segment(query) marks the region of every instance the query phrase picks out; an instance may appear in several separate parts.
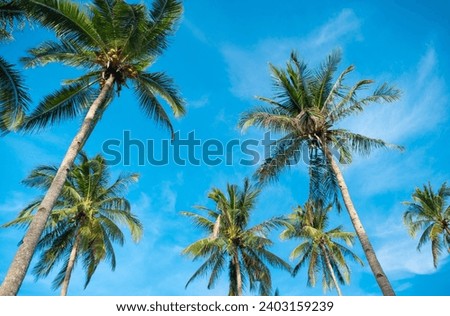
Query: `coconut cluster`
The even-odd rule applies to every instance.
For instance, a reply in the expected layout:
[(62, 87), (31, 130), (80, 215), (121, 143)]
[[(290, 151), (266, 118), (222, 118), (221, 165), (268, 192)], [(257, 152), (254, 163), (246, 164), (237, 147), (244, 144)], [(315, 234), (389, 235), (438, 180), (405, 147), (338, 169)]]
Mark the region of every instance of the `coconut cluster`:
[(138, 74), (137, 69), (132, 65), (126, 62), (128, 56), (123, 56), (121, 48), (112, 48), (106, 53), (96, 53), (96, 62), (103, 67), (102, 77), (100, 80), (100, 84), (102, 88), (110, 74), (114, 76), (118, 92), (121, 88), (121, 85), (125, 84), (127, 78), (136, 78)]

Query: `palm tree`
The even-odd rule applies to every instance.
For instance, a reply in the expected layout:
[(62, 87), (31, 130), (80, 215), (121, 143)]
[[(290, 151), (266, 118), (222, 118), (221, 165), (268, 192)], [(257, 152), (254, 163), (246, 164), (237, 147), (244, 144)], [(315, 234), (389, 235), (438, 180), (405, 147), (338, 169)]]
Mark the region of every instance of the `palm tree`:
[(38, 207), (39, 211), (33, 220), (16, 254), (0, 289), (0, 295), (15, 295), (20, 287), (39, 239), (45, 227), (48, 217), (58, 198), (75, 159), (104, 112), (114, 97), (114, 86), (118, 96), (120, 91), (128, 82), (132, 83), (139, 104), (145, 113), (165, 127), (172, 131), (172, 126), (168, 115), (157, 97), (158, 95), (168, 103), (176, 117), (184, 114), (184, 103), (174, 86), (172, 80), (162, 72), (149, 72), (148, 69), (167, 45), (167, 38), (174, 30), (175, 25), (182, 12), (182, 4), (176, 0), (154, 0), (152, 7), (149, 11), (144, 4), (128, 4), (122, 0), (94, 0), (93, 4), (86, 6), (67, 0), (31, 0), (26, 2), (25, 8), (30, 15), (44, 26), (56, 32), (59, 42), (49, 41), (29, 51), (30, 56), (23, 59), (27, 67), (55, 62), (86, 69), (86, 74), (78, 78), (67, 81), (65, 86), (42, 101), (20, 127), (24, 130), (38, 130), (54, 123), (86, 113), (80, 128), (70, 145), (47, 192)]
[[(86, 271), (86, 287), (100, 262), (108, 258), (113, 271), (116, 265), (113, 243), (117, 242), (122, 246), (124, 242), (124, 235), (118, 225), (123, 224), (130, 230), (132, 238), (136, 243), (142, 235), (142, 226), (136, 216), (131, 213), (129, 201), (121, 196), (127, 186), (138, 179), (138, 174), (121, 175), (113, 184), (108, 185), (110, 174), (104, 158), (99, 154), (90, 160), (84, 153), (80, 153), (78, 163), (72, 168), (64, 185), (63, 190), (53, 210), (37, 247), (41, 252), (40, 258), (33, 271), (37, 278), (46, 277), (61, 261), (63, 263), (53, 283), (54, 288), (61, 288), (61, 295), (67, 295), (69, 283), (75, 263), (81, 260)], [(27, 186), (47, 190), (54, 178), (58, 167), (50, 166), (40, 166), (32, 171), (24, 181)], [(17, 226), (28, 226), (34, 217), (42, 199), (38, 199), (22, 210), (16, 219), (4, 225), (4, 227)]]
[(320, 202), (316, 202), (308, 201), (303, 207), (299, 206), (293, 213), (289, 215), (285, 224), (286, 228), (280, 235), (282, 239), (299, 239), (303, 241), (291, 252), (291, 259), (300, 258), (293, 270), (294, 277), (298, 273), (299, 269), (309, 261), (307, 285), (311, 286), (315, 286), (318, 272), (321, 271), (323, 275), (322, 282), (325, 291), (329, 288), (336, 288), (338, 295), (342, 295), (339, 283), (344, 284), (348, 284), (350, 280), (350, 270), (345, 260), (346, 255), (347, 256), (363, 265), (362, 261), (349, 249), (337, 241), (344, 241), (347, 246), (352, 246), (355, 234), (343, 231), (341, 225), (330, 230), (326, 230), (328, 223), (328, 213), (332, 208), (331, 204), (325, 209)]
[[(12, 64), (0, 56), (0, 133), (6, 133), (7, 131), (16, 129), (23, 119), (30, 102), (30, 97), (19, 73)], [(25, 18), (25, 14), (19, 5), (19, 1), (14, 1), (0, 0), (0, 42), (12, 40), (12, 30), (15, 24), (23, 24)]]
[(321, 174), (335, 178), (331, 182), (336, 183), (340, 190), (342, 198), (376, 280), (384, 295), (396, 295), (379, 262), (351, 199), (347, 185), (336, 161), (333, 157), (333, 153), (338, 154), (340, 163), (347, 164), (351, 162), (353, 152), (361, 154), (368, 154), (375, 148), (401, 148), (389, 144), (379, 139), (370, 138), (344, 129), (340, 126), (340, 122), (349, 116), (362, 112), (368, 104), (380, 102), (391, 102), (399, 98), (400, 91), (384, 83), (365, 97), (359, 97), (358, 93), (372, 84), (372, 80), (362, 80), (350, 87), (344, 84), (345, 77), (355, 68), (349, 65), (333, 82), (333, 78), (341, 58), (340, 51), (333, 51), (319, 69), (311, 71), (303, 61), (299, 60), (295, 52), (291, 54), (287, 67), (283, 69), (270, 65), (275, 91), (274, 99), (259, 97), (261, 101), (268, 103), (268, 106), (259, 106), (243, 114), (239, 124), (244, 130), (252, 125), (269, 129), (284, 135), (276, 143), (272, 156), (259, 168), (256, 175), (261, 182), (276, 178), (282, 169), (298, 161), (303, 146), (307, 147), (316, 166), (323, 166), (324, 170)]
[(245, 284), (248, 284), (249, 290), (253, 292), (259, 284), (259, 295), (268, 295), (272, 294), (272, 283), (270, 271), (266, 263), (279, 268), (290, 270), (289, 265), (267, 249), (274, 243), (267, 237), (269, 230), (279, 225), (279, 219), (268, 220), (249, 228), (250, 216), (260, 191), (250, 185), (247, 178), (242, 189), (235, 185), (228, 184), (226, 194), (217, 188), (213, 188), (207, 196), (217, 205), (215, 210), (202, 206), (195, 207), (206, 212), (207, 216), (200, 215), (190, 212), (182, 212), (182, 214), (191, 217), (195, 224), (207, 232), (208, 236), (193, 243), (183, 250), (183, 254), (190, 255), (195, 259), (206, 258), (206, 260), (187, 282), (186, 287), (195, 279), (211, 271), (208, 283), (208, 289), (213, 288), (228, 262), (229, 282), (229, 296), (242, 296)]
[(414, 237), (419, 230), (423, 230), (417, 248), (419, 251), (423, 245), (431, 240), (431, 248), (434, 266), (437, 267), (438, 263), (438, 259), (444, 248), (450, 253), (450, 207), (449, 203), (450, 193), (450, 189), (444, 182), (435, 194), (430, 183), (423, 186), (423, 190), (417, 187), (412, 195), (413, 202), (404, 202), (408, 207), (403, 217), (405, 225), (408, 227), (410, 236)]

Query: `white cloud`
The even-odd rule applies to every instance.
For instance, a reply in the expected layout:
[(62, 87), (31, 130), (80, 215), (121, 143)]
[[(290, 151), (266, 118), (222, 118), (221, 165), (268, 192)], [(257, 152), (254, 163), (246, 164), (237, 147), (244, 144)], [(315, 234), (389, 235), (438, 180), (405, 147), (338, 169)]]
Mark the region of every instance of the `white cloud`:
[[(408, 233), (402, 221), (402, 215), (405, 209), (402, 204), (398, 203), (397, 206), (390, 210), (389, 216), (385, 216), (386, 213), (376, 209), (371, 210), (371, 214), (379, 214), (372, 216), (371, 222), (376, 222), (378, 225), (372, 225), (371, 237), (374, 243), (376, 253), (381, 264), (386, 273), (394, 280), (401, 280), (416, 275), (430, 274), (437, 271), (434, 267), (431, 252), (431, 248), (430, 244), (424, 245), (419, 253), (417, 249), (418, 238), (411, 238)], [(447, 255), (442, 255), (440, 262), (440, 266), (445, 264)]]
[(209, 102), (209, 95), (206, 94), (201, 96), (197, 99), (191, 100), (188, 101), (188, 107), (191, 108), (195, 109), (202, 108), (208, 104)]
[(146, 212), (152, 208), (151, 205), (151, 200), (149, 196), (146, 193), (142, 192), (141, 193), (139, 197), (136, 201), (132, 203), (131, 208), (133, 211), (134, 213), (136, 209), (140, 212)]
[(432, 263), (431, 250), (424, 247), (424, 249), (420, 252), (416, 250), (417, 242), (406, 237), (403, 238), (399, 236), (395, 240), (395, 242), (389, 241), (377, 251), (378, 258), (386, 273), (390, 275), (395, 279), (401, 279), (409, 276), (412, 274), (430, 274), (436, 271)]
[(343, 45), (349, 41), (361, 39), (360, 28), (360, 21), (353, 11), (349, 9), (344, 9), (337, 16), (332, 18), (323, 25), (313, 31), (305, 37), (283, 38), (268, 38), (261, 41), (255, 45), (249, 48), (243, 48), (230, 44), (222, 46), (222, 53), (228, 66), (228, 71), (231, 83), (231, 92), (238, 97), (245, 99), (252, 98), (256, 95), (265, 95), (266, 91), (270, 91), (270, 79), (267, 66), (269, 62), (275, 65), (282, 65), (287, 60), (292, 49), (296, 49), (311, 62), (318, 62), (333, 49)]
[(366, 109), (363, 114), (350, 118), (341, 124), (347, 129), (371, 137), (380, 138), (388, 142), (402, 145), (406, 145), (406, 151), (400, 154), (393, 151), (376, 151), (369, 157), (356, 157), (354, 162), (349, 166), (344, 168), (351, 185), (361, 194), (366, 196), (395, 190), (400, 191), (405, 188), (411, 188), (427, 181), (445, 181), (448, 176), (441, 168), (436, 168), (433, 159), (437, 154), (433, 151), (434, 142), (432, 138), (425, 142), (416, 142), (417, 137), (438, 130), (448, 119), (448, 112), (447, 107), (448, 97), (444, 80), (437, 75), (437, 57), (433, 48), (429, 48), (412, 72), (402, 76), (401, 85), (405, 93), (403, 99), (395, 104), (383, 105), (375, 105)]
[(220, 108), (220, 109), (217, 113), (213, 119), (213, 126), (216, 127), (223, 125), (224, 125), (228, 126), (228, 130), (232, 131), (236, 129), (236, 117), (226, 112), (225, 108)]
[(186, 26), (194, 37), (195, 38), (199, 41), (205, 44), (208, 44), (209, 41), (203, 31), (190, 20), (185, 17), (184, 17), (183, 21), (183, 25)]
[(172, 184), (169, 182), (163, 182), (161, 186), (161, 193), (159, 202), (163, 205), (162, 211), (169, 212), (176, 212), (176, 208), (177, 194), (172, 188)]
[(395, 289), (397, 292), (401, 292), (410, 288), (413, 286), (413, 283), (409, 282), (404, 282), (406, 283), (403, 283), (396, 287)]
[(425, 147), (408, 150), (402, 153), (392, 151), (382, 152), (375, 152), (369, 157), (364, 157), (358, 158), (349, 167), (343, 167), (346, 179), (353, 192), (357, 192), (358, 196), (369, 197), (380, 193), (396, 191), (401, 191), (407, 188), (412, 190), (414, 186), (424, 183), (431, 179), (445, 181), (445, 175), (437, 173), (440, 172), (429, 164), (428, 148)]
[(310, 36), (308, 40), (311, 44), (310, 45), (314, 47), (318, 47), (322, 45), (326, 45), (330, 43), (335, 43), (338, 39), (342, 39), (347, 37), (356, 35), (358, 40), (362, 37), (359, 32), (360, 26), (360, 21), (353, 11), (349, 9), (343, 9), (337, 17), (331, 19), (324, 25), (316, 31)]
[(30, 169), (34, 168), (38, 165), (49, 165), (58, 164), (60, 161), (64, 152), (69, 144), (67, 135), (63, 134), (58, 134), (48, 131), (47, 131), (34, 135), (26, 135), (10, 134), (5, 140), (5, 144), (14, 152), (14, 156), (17, 157), (17, 162), (23, 165), (24, 173), (28, 173)]
[(360, 115), (345, 121), (345, 127), (350, 130), (357, 132), (370, 137), (380, 138), (393, 143), (400, 143), (406, 141), (411, 137), (433, 130), (445, 121), (448, 115), (447, 105), (448, 99), (444, 80), (437, 73), (438, 60), (434, 48), (429, 48), (426, 53), (422, 56), (415, 69), (409, 73), (405, 73), (399, 80), (398, 86), (404, 93), (400, 101), (386, 105), (374, 105), (369, 107)]
[(0, 204), (0, 213), (12, 213), (16, 214), (21, 210), (29, 203), (31, 202), (30, 197), (23, 192), (16, 191), (12, 191), (14, 192), (9, 193), (8, 197)]

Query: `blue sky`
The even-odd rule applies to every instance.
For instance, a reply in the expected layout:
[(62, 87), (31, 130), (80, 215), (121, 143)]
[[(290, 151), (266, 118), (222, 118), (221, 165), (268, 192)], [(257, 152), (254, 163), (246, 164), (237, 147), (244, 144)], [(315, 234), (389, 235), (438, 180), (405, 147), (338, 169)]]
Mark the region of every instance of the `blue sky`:
[[(370, 106), (365, 113), (345, 122), (346, 128), (404, 146), (406, 152), (376, 151), (369, 157), (356, 158), (352, 165), (343, 167), (344, 175), (357, 208), (381, 262), (398, 295), (449, 295), (448, 278), (450, 267), (448, 257), (443, 256), (437, 270), (433, 267), (429, 245), (417, 253), (417, 241), (409, 237), (402, 223), (403, 201), (409, 200), (413, 189), (430, 181), (434, 188), (449, 180), (449, 145), (450, 45), (448, 41), (450, 22), (446, 14), (450, 9), (446, 0), (418, 1), (295, 1), (281, 0), (217, 1), (185, 1), (185, 13), (169, 48), (154, 66), (154, 70), (163, 70), (173, 78), (187, 102), (188, 114), (183, 118), (172, 122), (183, 138), (193, 131), (200, 140), (217, 139), (224, 143), (230, 140), (262, 139), (263, 131), (251, 128), (244, 135), (236, 126), (240, 113), (257, 104), (254, 95), (272, 96), (268, 63), (283, 66), (293, 48), (314, 68), (334, 49), (339, 48), (343, 51), (342, 69), (352, 63), (357, 67), (349, 81), (367, 78), (394, 84), (404, 92), (401, 100), (392, 104)], [(238, 151), (232, 165), (208, 166), (204, 164), (180, 166), (172, 162), (165, 166), (139, 165), (134, 151), (129, 167), (121, 164), (112, 167), (115, 176), (122, 171), (140, 172), (140, 182), (131, 187), (128, 194), (134, 211), (144, 223), (145, 231), (142, 241), (135, 246), (129, 238), (123, 247), (115, 247), (118, 260), (116, 271), (112, 273), (106, 263), (100, 266), (87, 289), (83, 290), (84, 275), (79, 266), (74, 272), (69, 290), (70, 295), (227, 295), (226, 272), (213, 290), (206, 290), (206, 279), (196, 281), (185, 290), (185, 283), (200, 264), (180, 255), (184, 247), (204, 235), (178, 213), (199, 204), (212, 206), (205, 197), (212, 186), (224, 188), (227, 182), (242, 184), (244, 177), (252, 175), (257, 166), (240, 166)], [(13, 219), (19, 210), (40, 193), (26, 188), (19, 182), (37, 165), (59, 163), (81, 120), (75, 119), (33, 135), (9, 135), (1, 139), (0, 223)], [(133, 139), (152, 140), (157, 144), (170, 138), (169, 133), (160, 129), (140, 111), (131, 93), (124, 91), (106, 113), (84, 148), (90, 156), (101, 152), (103, 142), (109, 139), (121, 139), (124, 131), (130, 131)], [(282, 174), (278, 182), (264, 188), (255, 211), (254, 222), (287, 213), (307, 199), (308, 178), (305, 165), (301, 164)], [(63, 79), (74, 77), (79, 72), (57, 65), (50, 65), (43, 68), (28, 69), (23, 72), (35, 103), (58, 87)], [(0, 55), (13, 62), (25, 54), (25, 50), (52, 36), (46, 32), (35, 28), (15, 33), (16, 41), (0, 47)], [(304, 270), (293, 279), (286, 272), (273, 270), (273, 280), (281, 295), (323, 295), (322, 287), (307, 288)], [(352, 283), (342, 288), (344, 295), (380, 295), (379, 290), (367, 265), (363, 268), (352, 264)], [(24, 231), (16, 229), (0, 229), (0, 279), (3, 279)], [(20, 291), (21, 295), (53, 295), (58, 293), (51, 290), (51, 277), (36, 281), (28, 274)], [(286, 260), (295, 243), (279, 241), (278, 233), (272, 233), (276, 245), (271, 249)], [(333, 216), (333, 223), (352, 229), (345, 213)], [(363, 258), (362, 249), (357, 243), (353, 250)]]

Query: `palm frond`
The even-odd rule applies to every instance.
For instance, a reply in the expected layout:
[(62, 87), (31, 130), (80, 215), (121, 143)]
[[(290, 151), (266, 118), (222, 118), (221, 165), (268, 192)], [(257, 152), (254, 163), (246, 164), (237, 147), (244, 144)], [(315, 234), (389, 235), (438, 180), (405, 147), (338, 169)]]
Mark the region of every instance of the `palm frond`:
[(71, 249), (73, 245), (72, 240), (77, 230), (73, 226), (68, 229), (63, 230), (56, 234), (50, 233), (48, 241), (44, 238), (42, 243), (51, 245), (45, 249), (41, 254), (40, 258), (38, 262), (33, 269), (33, 273), (37, 278), (46, 277), (53, 269), (59, 262), (64, 261), (67, 263), (70, 253)]
[(165, 76), (160, 73), (154, 74), (142, 74), (134, 81), (133, 81), (136, 94), (138, 98), (140, 106), (149, 117), (153, 119), (162, 126), (168, 129), (173, 134), (173, 128), (168, 115), (164, 108), (158, 100), (156, 95), (159, 95), (164, 98), (171, 108), (175, 116), (179, 116), (184, 114), (183, 101), (177, 94), (175, 89), (171, 85), (171, 81)]
[(27, 11), (33, 19), (37, 20), (44, 26), (54, 31), (57, 35), (59, 37), (72, 42), (97, 48), (104, 49), (106, 45), (96, 30), (87, 12), (83, 11), (80, 5), (68, 0), (31, 0), (27, 2)]
[(21, 28), (24, 26), (26, 19), (26, 15), (21, 5), (20, 0), (12, 0), (8, 1), (6, 0), (2, 0), (0, 3), (0, 40), (8, 40), (12, 39), (12, 33), (14, 26)]
[[(207, 259), (196, 271), (187, 282), (185, 286), (185, 288), (187, 288), (191, 282), (207, 273), (210, 268), (211, 270), (211, 267), (215, 267), (217, 263), (217, 261), (223, 260), (223, 255), (220, 251), (216, 250), (218, 251), (213, 252), (211, 256), (207, 258)], [(212, 279), (212, 281), (210, 277), (210, 282), (208, 283), (214, 284), (215, 282), (215, 278)], [(217, 273), (219, 272), (217, 269)]]
[(60, 288), (64, 280), (68, 266), (69, 262), (68, 260), (65, 260), (59, 271), (54, 279), (52, 283), (52, 289), (56, 290), (56, 289)]
[(183, 12), (183, 7), (181, 2), (176, 0), (156, 0), (152, 2), (152, 7), (149, 12), (150, 20), (147, 28), (147, 32), (144, 44), (145, 49), (152, 54), (159, 54), (168, 46), (167, 37), (175, 31), (176, 24), (180, 18)]
[(98, 80), (91, 81), (85, 81), (74, 83), (64, 87), (52, 94), (46, 97), (42, 102), (38, 104), (37, 108), (26, 118), (21, 126), (21, 130), (32, 131), (42, 129), (51, 124), (76, 117), (90, 106), (95, 96), (95, 90), (93, 87)]
[(316, 107), (322, 108), (326, 108), (327, 106), (326, 100), (334, 86), (332, 80), (334, 75), (341, 60), (341, 50), (334, 50), (327, 58), (325, 62), (321, 66), (314, 74), (309, 84), (310, 89), (312, 90), (311, 93), (314, 97), (314, 103)]
[[(225, 267), (226, 260), (225, 259), (225, 254), (223, 253), (217, 252), (214, 257), (215, 264), (211, 268), (211, 274), (208, 283), (207, 287), (208, 289), (212, 289), (215, 285), (220, 275), (223, 271)], [(187, 283), (186, 286), (188, 285)]]
[(4, 58), (0, 57), (0, 132), (6, 132), (10, 130), (16, 130), (20, 125), (25, 117), (25, 113), (28, 109), (31, 99), (20, 75), (13, 65), (6, 61)]
[(47, 41), (32, 49), (28, 50), (29, 56), (21, 58), (22, 63), (24, 63), (25, 67), (30, 67), (43, 66), (49, 63), (56, 62), (60, 62), (68, 66), (79, 67), (94, 68), (99, 66), (95, 62), (95, 54), (91, 51), (85, 49), (76, 43), (69, 40), (61, 39), (59, 42)]
[(361, 155), (369, 155), (373, 149), (385, 148), (396, 149), (402, 151), (405, 149), (401, 146), (390, 144), (380, 139), (377, 139), (364, 136), (360, 134), (353, 133), (343, 129), (335, 129), (330, 131), (337, 140), (340, 147), (348, 148), (357, 153)]
[(336, 111), (330, 115), (330, 122), (334, 123), (343, 119), (351, 115), (359, 113), (363, 111), (367, 105), (375, 103), (388, 103), (393, 102), (399, 99), (401, 95), (401, 91), (398, 89), (385, 83), (380, 86), (376, 88), (372, 95), (365, 97), (361, 99), (356, 99), (356, 95), (357, 91), (363, 89), (372, 84), (372, 80), (362, 80), (355, 85), (349, 92), (347, 96), (342, 99), (338, 105), (336, 105)]
[(295, 131), (297, 127), (296, 122), (289, 117), (284, 109), (277, 108), (261, 107), (256, 107), (248, 112), (242, 114), (238, 125), (244, 132), (248, 127), (253, 126), (267, 128), (274, 132), (290, 132)]
[(187, 216), (192, 218), (196, 226), (204, 229), (208, 232), (212, 233), (214, 228), (215, 222), (213, 222), (209, 219), (203, 216), (190, 212), (189, 212), (183, 211), (185, 212), (181, 212), (181, 215)]
[(309, 198), (315, 201), (322, 201), (325, 205), (333, 204), (339, 213), (342, 208), (339, 196), (339, 188), (336, 177), (332, 170), (330, 165), (326, 158), (320, 150), (312, 148), (314, 149), (309, 149), (309, 171), (310, 177)]
[(260, 184), (276, 180), (283, 169), (291, 167), (299, 162), (304, 149), (303, 146), (306, 140), (296, 137), (292, 134), (288, 134), (288, 135), (275, 142), (275, 147), (270, 157), (266, 159), (263, 163), (257, 170), (254, 175)]

